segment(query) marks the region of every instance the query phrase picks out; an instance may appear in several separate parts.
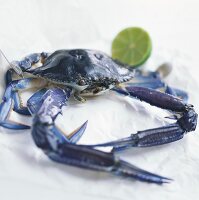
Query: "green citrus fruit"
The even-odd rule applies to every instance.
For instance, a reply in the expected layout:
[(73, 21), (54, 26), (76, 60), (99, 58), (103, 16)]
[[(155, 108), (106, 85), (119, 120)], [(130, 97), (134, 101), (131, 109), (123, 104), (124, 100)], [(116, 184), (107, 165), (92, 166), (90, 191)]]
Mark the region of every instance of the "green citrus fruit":
[(123, 63), (127, 64), (133, 67), (136, 67), (142, 64), (147, 60), (150, 55), (152, 49), (152, 45), (151, 40), (149, 35), (146, 31), (141, 28), (137, 27), (131, 27), (123, 30), (116, 36), (112, 43), (112, 56), (113, 58), (118, 60)]

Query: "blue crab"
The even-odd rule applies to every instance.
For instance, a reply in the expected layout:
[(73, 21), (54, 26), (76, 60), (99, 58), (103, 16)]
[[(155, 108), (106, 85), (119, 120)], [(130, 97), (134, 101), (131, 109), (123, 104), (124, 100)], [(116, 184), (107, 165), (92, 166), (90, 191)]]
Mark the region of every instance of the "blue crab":
[[(130, 67), (114, 60), (103, 52), (92, 50), (75, 49), (71, 50), (59, 50), (52, 53), (37, 53), (26, 56), (23, 60), (12, 62), (13, 69), (9, 69), (6, 74), (6, 89), (0, 107), (0, 125), (5, 128), (14, 129), (30, 129), (27, 125), (14, 122), (9, 119), (9, 113), (13, 110), (20, 114), (33, 116), (33, 124), (31, 128), (32, 137), (36, 145), (52, 160), (61, 163), (76, 166), (82, 168), (111, 173), (120, 176), (133, 178), (142, 181), (160, 184), (170, 182), (171, 179), (143, 170), (117, 157), (115, 152), (134, 147), (146, 147), (160, 145), (176, 141), (182, 138), (188, 132), (195, 130), (197, 123), (197, 115), (192, 105), (187, 104), (187, 94), (180, 90), (168, 86), (162, 80), (162, 76), (166, 75), (165, 66), (160, 67), (156, 72), (146, 72), (139, 70), (134, 70)], [(109, 142), (93, 145), (77, 145), (77, 141), (80, 139), (86, 128), (87, 122), (77, 129), (71, 134), (67, 136), (55, 125), (55, 119), (61, 112), (62, 107), (66, 106), (71, 96), (80, 102), (85, 102), (85, 96), (92, 95), (98, 95), (110, 90), (114, 91), (119, 94), (135, 98), (171, 112), (174, 123), (165, 126), (136, 132), (128, 137)], [(21, 106), (19, 91), (31, 88), (36, 86), (40, 89), (32, 95), (27, 102), (27, 107)], [(109, 145), (113, 150), (109, 153), (95, 149), (100, 146), (104, 147)], [(33, 66), (40, 62), (41, 66), (35, 67)], [(13, 75), (18, 76), (13, 81)]]

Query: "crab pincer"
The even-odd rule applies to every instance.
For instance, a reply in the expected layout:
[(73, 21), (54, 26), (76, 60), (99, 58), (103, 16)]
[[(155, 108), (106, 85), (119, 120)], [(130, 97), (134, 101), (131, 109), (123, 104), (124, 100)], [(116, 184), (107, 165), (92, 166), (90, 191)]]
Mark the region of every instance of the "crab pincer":
[[(116, 157), (113, 153), (109, 153), (100, 151), (83, 145), (74, 144), (79, 140), (83, 133), (86, 127), (87, 122), (83, 124), (80, 128), (76, 130), (74, 134), (78, 140), (71, 142), (71, 138), (68, 138), (56, 128), (54, 122), (62, 107), (66, 104), (71, 92), (69, 89), (65, 90), (58, 88), (52, 88), (54, 89), (49, 89), (42, 93), (41, 90), (37, 96), (36, 94), (31, 97), (27, 105), (34, 114), (32, 133), (33, 138), (37, 146), (43, 150), (47, 154), (49, 158), (57, 162), (70, 165), (76, 166), (82, 168), (95, 170), (100, 171), (108, 172), (119, 176), (132, 178), (147, 182), (158, 183), (158, 184), (165, 183), (169, 182), (171, 179), (154, 174), (141, 169)], [(39, 105), (39, 107), (35, 107), (35, 105)], [(40, 99), (40, 102), (35, 101)]]

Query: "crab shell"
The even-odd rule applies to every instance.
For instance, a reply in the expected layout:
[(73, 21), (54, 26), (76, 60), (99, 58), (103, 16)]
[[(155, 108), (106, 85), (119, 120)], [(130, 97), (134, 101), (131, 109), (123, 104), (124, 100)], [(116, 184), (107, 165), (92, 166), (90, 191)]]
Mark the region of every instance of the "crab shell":
[(92, 50), (75, 49), (71, 50), (60, 50), (56, 51), (49, 56), (45, 61), (42, 66), (35, 69), (28, 70), (27, 72), (37, 77), (40, 77), (54, 83), (69, 86), (83, 94), (97, 94), (103, 91), (108, 90), (112, 88), (117, 84), (128, 81), (133, 78), (134, 74), (134, 70), (129, 69), (128, 67), (114, 60), (103, 52)]

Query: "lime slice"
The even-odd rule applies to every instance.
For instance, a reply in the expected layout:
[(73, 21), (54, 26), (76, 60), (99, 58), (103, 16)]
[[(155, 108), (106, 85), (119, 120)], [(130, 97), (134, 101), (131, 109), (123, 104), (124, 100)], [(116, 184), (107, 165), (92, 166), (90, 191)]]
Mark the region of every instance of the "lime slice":
[(149, 35), (146, 31), (141, 28), (137, 27), (131, 27), (123, 30), (116, 36), (112, 43), (112, 56), (113, 58), (118, 60), (123, 63), (127, 64), (133, 67), (136, 67), (142, 64), (147, 60), (150, 55), (152, 49), (152, 45), (151, 40)]

